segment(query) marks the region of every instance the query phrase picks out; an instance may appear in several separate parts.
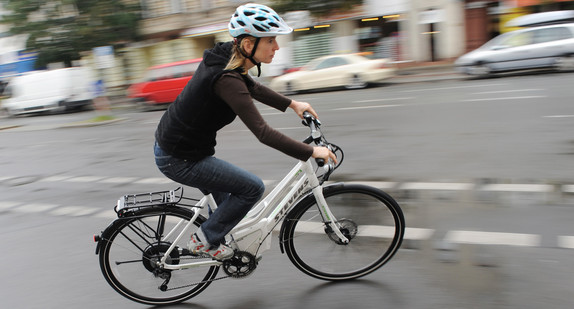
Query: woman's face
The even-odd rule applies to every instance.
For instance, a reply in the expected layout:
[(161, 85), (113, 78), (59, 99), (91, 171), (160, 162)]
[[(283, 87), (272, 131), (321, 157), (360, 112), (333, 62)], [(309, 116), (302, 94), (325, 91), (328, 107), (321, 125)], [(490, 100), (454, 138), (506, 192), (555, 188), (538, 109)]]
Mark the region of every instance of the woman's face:
[[(279, 50), (279, 46), (276, 40), (276, 37), (265, 37), (261, 38), (256, 50), (254, 57), (256, 61), (268, 64), (271, 63), (275, 54), (275, 51)], [(244, 48), (247, 53), (250, 54), (254, 46), (254, 41), (249, 40), (249, 41)]]

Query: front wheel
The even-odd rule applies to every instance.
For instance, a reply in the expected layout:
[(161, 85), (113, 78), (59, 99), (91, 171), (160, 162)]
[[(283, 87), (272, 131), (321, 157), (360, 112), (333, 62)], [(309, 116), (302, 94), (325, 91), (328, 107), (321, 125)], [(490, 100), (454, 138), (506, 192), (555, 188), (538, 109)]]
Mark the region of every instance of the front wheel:
[(366, 87), (367, 87), (368, 83), (364, 81), (363, 80), (360, 76), (359, 74), (354, 74), (354, 75), (350, 77), (348, 82), (345, 86), (346, 89), (362, 89)]
[[(101, 271), (109, 284), (120, 294), (134, 301), (150, 305), (164, 305), (177, 303), (188, 299), (200, 293), (210, 284), (217, 274), (220, 266), (202, 267), (197, 267), (173, 271), (160, 268), (157, 262), (164, 256), (177, 235), (193, 215), (192, 211), (185, 208), (170, 206), (145, 208), (115, 221), (103, 232), (99, 241), (99, 258)], [(185, 237), (168, 256), (166, 263), (171, 264), (177, 264), (189, 262), (192, 256), (184, 250), (189, 237)], [(197, 227), (203, 221), (201, 216), (198, 221), (194, 222)]]
[(404, 216), (397, 202), (387, 194), (375, 188), (358, 185), (339, 185), (324, 188), (324, 195), (328, 206), (336, 219), (337, 226), (345, 237), (349, 239), (349, 243), (343, 244), (327, 223), (327, 219), (322, 217), (316, 200), (312, 195), (301, 201), (288, 215), (285, 220), (281, 235), (282, 246), (290, 259), (298, 269), (313, 277), (325, 280), (345, 280), (358, 278), (373, 272), (388, 262), (398, 250), (403, 238), (405, 226)]

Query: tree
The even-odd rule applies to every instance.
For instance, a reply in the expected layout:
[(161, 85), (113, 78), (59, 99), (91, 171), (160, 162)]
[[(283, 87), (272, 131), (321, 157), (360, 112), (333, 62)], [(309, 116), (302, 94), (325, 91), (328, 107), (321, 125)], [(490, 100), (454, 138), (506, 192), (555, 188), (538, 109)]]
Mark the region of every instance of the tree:
[(343, 11), (351, 9), (355, 5), (359, 5), (363, 3), (363, 0), (273, 0), (273, 8), (279, 12), (283, 13), (289, 11), (309, 10), (313, 16), (326, 16), (337, 11)]
[(137, 39), (137, 25), (141, 15), (139, 1), (103, 0), (0, 0), (9, 14), (1, 17), (0, 22), (10, 27), (9, 32), (14, 35), (21, 34), (28, 35), (26, 46), (27, 52), (38, 52), (37, 67), (43, 67), (50, 63), (57, 62), (63, 62), (69, 67), (73, 61), (81, 58), (81, 53), (98, 46), (112, 45), (117, 48)]

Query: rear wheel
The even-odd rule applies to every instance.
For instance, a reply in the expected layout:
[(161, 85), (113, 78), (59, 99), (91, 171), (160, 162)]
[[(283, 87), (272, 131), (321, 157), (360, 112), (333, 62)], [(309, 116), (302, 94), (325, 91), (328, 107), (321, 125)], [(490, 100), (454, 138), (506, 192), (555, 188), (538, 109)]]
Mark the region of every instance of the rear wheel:
[(287, 82), (285, 85), (285, 89), (284, 94), (287, 95), (292, 95), (297, 94), (297, 91), (295, 87), (292, 82)]
[[(184, 208), (168, 206), (170, 208), (146, 208), (126, 218), (116, 220), (101, 236), (101, 249), (99, 254), (100, 266), (102, 272), (107, 281), (117, 292), (131, 300), (150, 305), (163, 305), (177, 303), (192, 298), (204, 290), (217, 275), (220, 266), (198, 267), (173, 271), (159, 268), (157, 263), (165, 254), (175, 238), (193, 215), (192, 211)], [(169, 255), (166, 263), (175, 265), (189, 261), (192, 257), (184, 249), (189, 238), (185, 237)], [(196, 227), (201, 222), (195, 222)]]
[(349, 78), (349, 82), (348, 83), (345, 87), (347, 89), (362, 89), (366, 87), (367, 87), (368, 84), (361, 78), (359, 74), (355, 74)]
[(379, 190), (371, 187), (356, 185), (341, 185), (324, 189), (324, 195), (329, 208), (337, 220), (338, 227), (343, 235), (350, 241), (346, 244), (342, 243), (339, 238), (322, 217), (317, 203), (314, 197), (310, 197), (303, 200), (286, 217), (282, 231), (281, 239), (287, 255), (297, 268), (309, 275), (323, 280), (346, 280), (361, 277), (375, 271), (389, 261), (398, 250), (403, 238), (405, 226), (403, 213), (399, 206), (393, 198)]

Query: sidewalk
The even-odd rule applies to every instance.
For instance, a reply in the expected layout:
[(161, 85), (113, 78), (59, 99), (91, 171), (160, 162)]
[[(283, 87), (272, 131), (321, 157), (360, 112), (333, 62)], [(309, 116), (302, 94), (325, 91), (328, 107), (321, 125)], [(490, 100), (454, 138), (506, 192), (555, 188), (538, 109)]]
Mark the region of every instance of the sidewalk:
[(407, 83), (422, 82), (437, 81), (459, 79), (464, 78), (464, 76), (456, 71), (453, 60), (443, 60), (445, 61), (429, 62), (406, 62), (397, 64), (397, 75), (390, 80), (391, 83)]

